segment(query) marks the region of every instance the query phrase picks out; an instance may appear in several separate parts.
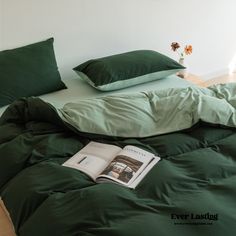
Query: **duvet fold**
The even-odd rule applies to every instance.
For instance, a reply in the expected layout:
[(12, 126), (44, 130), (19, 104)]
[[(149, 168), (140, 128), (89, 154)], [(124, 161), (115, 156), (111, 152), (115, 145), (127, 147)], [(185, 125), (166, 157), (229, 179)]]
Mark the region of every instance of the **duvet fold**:
[(111, 96), (82, 100), (75, 103), (68, 103), (63, 108), (58, 110), (58, 112), (63, 121), (71, 125), (80, 132), (93, 133), (103, 135), (122, 137), (145, 137), (169, 133), (186, 129), (191, 127), (200, 121), (212, 124), (216, 124), (231, 127), (236, 127), (236, 84), (219, 85), (205, 88), (192, 87), (165, 90), (161, 91), (143, 92), (127, 95)]

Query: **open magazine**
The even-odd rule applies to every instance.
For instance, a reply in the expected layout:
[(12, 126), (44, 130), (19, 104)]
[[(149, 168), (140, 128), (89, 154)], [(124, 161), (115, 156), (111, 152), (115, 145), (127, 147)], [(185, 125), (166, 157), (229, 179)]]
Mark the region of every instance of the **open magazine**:
[(135, 188), (139, 183), (151, 169), (160, 159), (160, 158), (151, 153), (131, 145), (126, 145), (123, 149), (117, 146), (95, 142), (91, 142), (87, 145), (72, 157), (63, 164), (63, 166), (74, 168), (79, 170), (85, 173), (91, 177), (94, 181), (98, 183), (105, 182), (114, 182), (125, 186), (131, 188)]

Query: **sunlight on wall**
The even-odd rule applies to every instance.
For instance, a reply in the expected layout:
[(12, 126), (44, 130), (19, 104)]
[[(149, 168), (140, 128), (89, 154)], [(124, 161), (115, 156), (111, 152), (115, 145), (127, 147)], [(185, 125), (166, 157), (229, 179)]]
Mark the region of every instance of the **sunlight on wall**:
[(231, 74), (235, 72), (236, 72), (236, 52), (228, 67), (229, 69), (229, 73)]

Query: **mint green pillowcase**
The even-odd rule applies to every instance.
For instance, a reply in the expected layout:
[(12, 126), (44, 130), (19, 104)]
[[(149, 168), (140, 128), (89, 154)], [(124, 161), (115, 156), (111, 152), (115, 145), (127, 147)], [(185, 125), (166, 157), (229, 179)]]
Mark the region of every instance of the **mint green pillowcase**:
[(61, 80), (56, 61), (54, 51), (53, 45), (54, 39), (50, 37), (48, 40), (32, 44), (22, 47), (14, 49), (1, 51), (0, 54), (0, 107), (9, 104), (15, 100), (22, 97), (36, 96), (67, 88)]
[(185, 68), (175, 61), (168, 57), (164, 55), (154, 51), (148, 50), (139, 50), (107, 57), (91, 60), (88, 61), (74, 68), (74, 69), (80, 77), (88, 83), (95, 88), (99, 90), (106, 91), (116, 90), (160, 79), (164, 78), (181, 70)]

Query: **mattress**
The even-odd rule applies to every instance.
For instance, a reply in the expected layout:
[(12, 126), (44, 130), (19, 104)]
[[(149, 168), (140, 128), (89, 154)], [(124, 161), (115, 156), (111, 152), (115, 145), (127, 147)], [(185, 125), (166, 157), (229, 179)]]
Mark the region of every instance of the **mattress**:
[[(62, 90), (48, 94), (43, 95), (39, 97), (45, 101), (50, 103), (58, 108), (62, 107), (65, 103), (85, 98), (97, 97), (109, 95), (114, 94), (125, 93), (129, 93), (141, 91), (162, 90), (168, 88), (183, 88), (195, 85), (175, 75), (173, 75), (163, 79), (142, 84), (127, 88), (115, 91), (106, 92), (102, 92), (97, 90), (89, 85), (85, 81), (78, 79), (68, 79), (64, 81), (68, 88), (69, 89)], [(0, 108), (0, 117), (7, 107), (7, 106)]]

